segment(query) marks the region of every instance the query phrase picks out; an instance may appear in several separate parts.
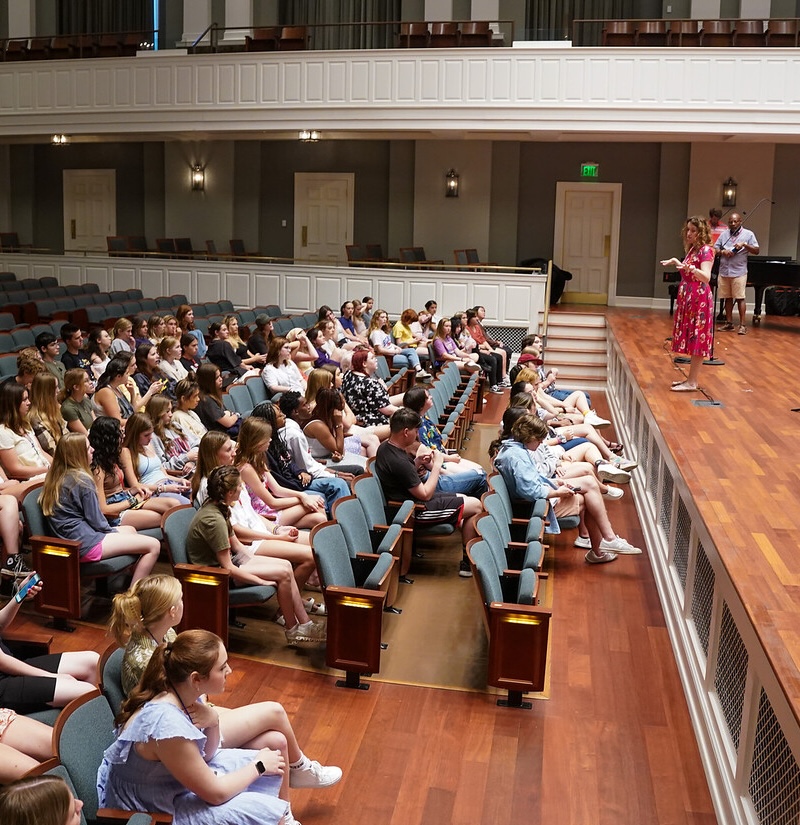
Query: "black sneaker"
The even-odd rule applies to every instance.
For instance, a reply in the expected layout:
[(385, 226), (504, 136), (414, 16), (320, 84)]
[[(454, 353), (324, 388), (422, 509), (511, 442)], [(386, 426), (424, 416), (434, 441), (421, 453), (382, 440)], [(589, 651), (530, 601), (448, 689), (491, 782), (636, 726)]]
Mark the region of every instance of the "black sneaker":
[(459, 576), (465, 578), (472, 577), (472, 572), (468, 561), (466, 558), (462, 558), (459, 565)]
[(0, 571), (0, 574), (9, 578), (22, 579), (26, 577), (31, 572), (24, 560), (22, 554), (8, 556)]

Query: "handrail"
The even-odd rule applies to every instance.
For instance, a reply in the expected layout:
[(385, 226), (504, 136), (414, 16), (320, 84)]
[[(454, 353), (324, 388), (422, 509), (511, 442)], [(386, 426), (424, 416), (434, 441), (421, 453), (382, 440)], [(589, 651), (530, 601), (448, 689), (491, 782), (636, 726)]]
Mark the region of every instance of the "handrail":
[(200, 41), (213, 29), (218, 28), (216, 23), (213, 22), (206, 27), (206, 28), (195, 40), (190, 46), (191, 49), (195, 48)]

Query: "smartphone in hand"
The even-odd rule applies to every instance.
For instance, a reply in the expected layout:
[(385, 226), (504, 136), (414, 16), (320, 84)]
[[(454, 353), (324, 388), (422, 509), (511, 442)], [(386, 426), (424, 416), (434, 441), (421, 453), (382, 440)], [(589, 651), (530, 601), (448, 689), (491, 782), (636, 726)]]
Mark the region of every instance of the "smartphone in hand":
[(14, 598), (17, 603), (21, 603), (25, 598), (30, 590), (35, 586), (41, 582), (41, 577), (35, 572), (33, 575), (26, 583), (22, 585), (14, 596)]

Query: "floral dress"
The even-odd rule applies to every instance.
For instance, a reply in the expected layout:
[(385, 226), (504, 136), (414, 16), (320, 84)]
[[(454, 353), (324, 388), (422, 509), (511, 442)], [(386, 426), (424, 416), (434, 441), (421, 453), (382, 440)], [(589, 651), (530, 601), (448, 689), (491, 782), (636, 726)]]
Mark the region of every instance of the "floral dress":
[[(711, 353), (713, 333), (714, 313), (713, 293), (709, 284), (700, 281), (683, 269), (677, 297), (673, 331), (672, 352), (694, 356), (708, 357)], [(699, 249), (690, 249), (683, 262), (699, 269), (703, 262), (714, 259), (714, 249), (706, 244)]]

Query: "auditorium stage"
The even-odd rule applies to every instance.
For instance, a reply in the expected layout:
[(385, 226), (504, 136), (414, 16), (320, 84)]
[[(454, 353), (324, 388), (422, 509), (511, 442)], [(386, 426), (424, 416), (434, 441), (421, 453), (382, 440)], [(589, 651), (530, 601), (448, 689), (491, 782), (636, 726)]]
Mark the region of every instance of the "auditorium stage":
[[(632, 487), (700, 747), (722, 821), (743, 822), (753, 814), (763, 822), (795, 822), (800, 808), (800, 586), (800, 554), (797, 549), (800, 520), (800, 463), (797, 452), (800, 423), (800, 389), (797, 378), (800, 319), (764, 317), (761, 327), (748, 326), (748, 334), (717, 332), (715, 354), (725, 365), (704, 367), (699, 378), (703, 393), (674, 393), (669, 386), (687, 370), (673, 365), (668, 346), (673, 322), (666, 311), (607, 309), (609, 348), (609, 400), (620, 435), (641, 466)], [(774, 818), (778, 809), (791, 818)]]

